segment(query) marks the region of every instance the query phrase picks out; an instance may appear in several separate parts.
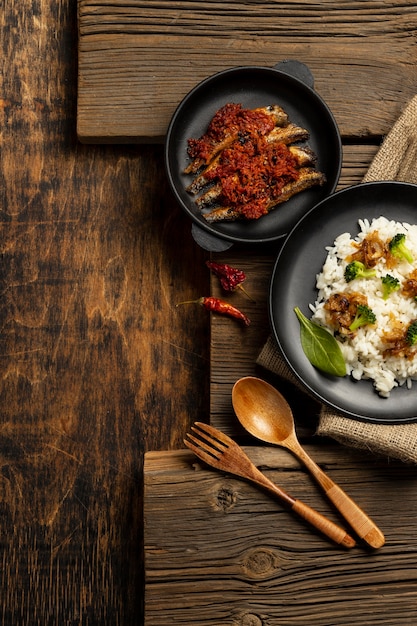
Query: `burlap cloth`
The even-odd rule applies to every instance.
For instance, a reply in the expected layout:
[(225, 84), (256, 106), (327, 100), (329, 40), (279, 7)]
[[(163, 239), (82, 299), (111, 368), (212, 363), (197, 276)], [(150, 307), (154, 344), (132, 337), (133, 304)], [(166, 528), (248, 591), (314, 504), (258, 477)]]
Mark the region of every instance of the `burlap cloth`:
[[(318, 427), (315, 434), (332, 438), (343, 444), (399, 459), (404, 462), (417, 463), (417, 423), (394, 425), (375, 424), (362, 422), (339, 415), (322, 404), (320, 408)], [(388, 180), (417, 183), (417, 95), (409, 103), (383, 142), (363, 180), (365, 182)], [(289, 369), (276, 344), (271, 335), (257, 358), (257, 364), (298, 386), (299, 382)]]

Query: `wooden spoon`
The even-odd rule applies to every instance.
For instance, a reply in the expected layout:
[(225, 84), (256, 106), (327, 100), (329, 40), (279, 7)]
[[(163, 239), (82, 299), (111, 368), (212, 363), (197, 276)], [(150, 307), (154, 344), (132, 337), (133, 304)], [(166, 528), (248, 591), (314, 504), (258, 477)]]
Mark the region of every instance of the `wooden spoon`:
[(252, 435), (263, 441), (281, 446), (289, 450), (301, 460), (312, 475), (323, 489), (327, 496), (359, 536), (373, 548), (378, 548), (384, 545), (385, 537), (378, 527), (350, 497), (322, 471), (301, 446), (296, 436), (293, 415), (290, 407), (284, 397), (273, 386), (258, 378), (252, 377), (245, 377), (236, 382), (232, 391), (232, 401), (235, 412), (242, 426)]

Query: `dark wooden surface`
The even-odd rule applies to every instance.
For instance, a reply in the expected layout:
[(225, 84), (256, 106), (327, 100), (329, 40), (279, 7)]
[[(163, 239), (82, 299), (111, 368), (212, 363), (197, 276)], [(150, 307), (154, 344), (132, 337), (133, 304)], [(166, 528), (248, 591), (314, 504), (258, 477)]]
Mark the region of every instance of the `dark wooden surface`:
[(129, 626), (143, 623), (143, 452), (148, 449), (165, 449), (182, 446), (182, 434), (194, 417), (208, 415), (208, 318), (195, 306), (178, 311), (174, 303), (208, 289), (208, 276), (203, 266), (205, 255), (191, 240), (190, 225), (168, 193), (164, 176), (161, 147), (100, 147), (79, 145), (76, 134), (77, 72), (77, 4), (68, 0), (40, 2), (10, 0), (1, 10), (3, 52), (1, 109), (2, 113), (1, 181), (0, 418), (0, 625), (5, 626), (89, 625)]
[[(155, 76), (148, 57), (158, 48), (163, 56), (161, 68), (182, 48), (170, 29), (186, 17), (181, 8), (205, 10), (206, 3), (131, 3), (118, 13), (137, 13), (170, 8), (162, 25), (147, 18), (153, 43), (142, 48), (138, 65), (123, 75), (120, 63), (109, 66), (106, 55), (115, 46), (100, 43), (100, 32), (89, 36), (78, 57), (78, 10), (101, 14), (99, 3), (9, 0), (1, 12), (2, 42), (1, 226), (0, 379), (1, 540), (0, 625), (7, 626), (83, 625), (136, 626), (144, 621), (143, 496), (143, 453), (181, 448), (184, 434), (194, 419), (210, 419), (210, 410), (224, 420), (228, 385), (233, 374), (247, 369), (237, 358), (247, 359), (247, 352), (236, 345), (231, 352), (230, 325), (212, 318), (210, 357), (209, 316), (200, 307), (174, 308), (178, 301), (208, 293), (211, 285), (204, 264), (207, 255), (192, 242), (189, 223), (170, 195), (165, 180), (161, 145), (81, 145), (77, 139), (77, 113), (90, 85), (94, 91), (93, 109), (80, 136), (95, 142), (109, 129), (108, 113), (117, 126), (109, 132), (114, 142), (122, 117), (129, 128), (122, 133), (124, 141), (157, 140), (181, 95), (212, 69), (254, 61), (267, 65), (289, 56), (308, 62), (316, 78), (317, 91), (330, 103), (341, 126), (345, 147), (343, 185), (359, 181), (380, 141), (416, 89), (415, 58), (416, 7), (413, 2), (271, 4), (241, 3), (262, 28), (245, 30), (237, 17), (238, 3), (231, 6), (238, 34), (221, 35), (227, 3), (216, 3), (201, 22), (187, 21), (187, 34), (195, 33), (191, 47), (186, 40), (187, 70), (158, 85), (158, 97), (139, 105), (146, 81), (135, 77), (144, 66)], [(134, 82), (133, 114), (121, 108), (98, 89), (97, 76), (108, 77), (114, 99)], [(406, 579), (415, 569), (396, 552), (395, 580)], [(84, 84), (78, 83), (78, 71), (91, 55), (93, 72)], [(233, 250), (230, 257), (247, 264), (250, 258), (245, 250)], [(264, 20), (271, 5), (280, 9), (280, 19)], [(130, 132), (132, 120), (143, 119), (145, 130)], [(108, 27), (118, 44), (130, 39)], [(261, 320), (264, 314), (260, 300), (254, 318)], [(261, 341), (260, 336), (249, 345), (253, 355)], [(296, 571), (287, 582), (295, 584), (300, 578)], [(210, 44), (207, 52), (199, 45), (203, 40)], [(104, 9), (113, 14), (114, 3)], [(257, 268), (256, 255), (249, 261)], [(412, 469), (405, 479), (412, 482)]]
[(297, 59), (309, 65), (315, 78), (315, 88), (332, 109), (344, 134), (351, 136), (373, 136), (383, 134), (396, 118), (402, 106), (415, 92), (415, 67), (417, 56), (415, 44), (417, 9), (413, 0), (335, 2), (327, 0), (318, 3), (310, 0), (301, 3), (266, 1), (209, 2), (154, 0), (125, 2), (121, 0), (79, 0), (80, 22), (78, 126), (79, 137), (84, 142), (160, 141), (164, 136), (173, 111), (185, 95), (199, 82), (214, 73), (230, 67), (249, 65), (273, 66), (283, 59)]

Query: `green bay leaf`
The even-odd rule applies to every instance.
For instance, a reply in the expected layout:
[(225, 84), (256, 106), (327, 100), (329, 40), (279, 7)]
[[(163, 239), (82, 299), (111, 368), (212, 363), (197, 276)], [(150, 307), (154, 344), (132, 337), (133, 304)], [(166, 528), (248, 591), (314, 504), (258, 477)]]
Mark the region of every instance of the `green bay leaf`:
[(302, 347), (305, 354), (313, 366), (327, 374), (342, 377), (346, 375), (346, 366), (340, 346), (332, 334), (324, 328), (308, 319), (297, 306), (293, 309), (300, 323), (300, 338)]

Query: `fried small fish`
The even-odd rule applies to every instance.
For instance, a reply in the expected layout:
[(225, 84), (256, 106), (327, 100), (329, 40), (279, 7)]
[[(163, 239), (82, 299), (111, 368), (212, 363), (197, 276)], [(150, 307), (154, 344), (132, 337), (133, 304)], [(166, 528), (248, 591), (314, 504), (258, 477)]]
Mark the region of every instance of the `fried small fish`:
[[(297, 180), (284, 186), (279, 197), (271, 200), (266, 206), (266, 213), (270, 212), (276, 207), (300, 192), (315, 186), (321, 186), (325, 184), (326, 178), (324, 174), (312, 168), (300, 168), (300, 175)], [(207, 213), (201, 213), (207, 222), (212, 223), (223, 221), (235, 221), (239, 219), (246, 219), (242, 210), (239, 210), (239, 207), (217, 207)]]
[[(308, 138), (308, 131), (293, 124), (289, 124), (288, 126), (282, 129), (275, 129), (265, 137), (266, 141), (269, 145), (276, 143), (282, 143), (288, 146), (291, 152), (301, 160), (300, 165), (312, 164), (315, 159), (315, 156), (312, 150), (306, 147), (291, 146), (292, 143), (304, 140)], [(221, 160), (222, 150), (201, 173), (197, 175), (186, 189), (188, 193), (196, 194), (213, 181), (212, 175)]]
[[(196, 203), (199, 208), (202, 209), (218, 201), (222, 194), (222, 185), (221, 181), (215, 181), (206, 191), (196, 198)], [(296, 157), (298, 165), (300, 168), (314, 165), (316, 161), (316, 155), (309, 147), (289, 146), (289, 150), (292, 155)], [(197, 187), (193, 187), (193, 192), (197, 193), (200, 188), (201, 180)], [(238, 176), (236, 173), (236, 183), (238, 183)], [(206, 179), (204, 179), (206, 183), (210, 182)], [(201, 184), (201, 188), (205, 187)]]
[[(268, 132), (269, 128), (265, 128), (264, 120), (257, 125), (256, 119), (246, 120), (244, 115), (239, 115), (240, 112), (246, 112), (240, 105), (225, 105), (216, 113), (209, 126), (206, 133), (197, 140), (189, 140), (189, 153), (193, 154), (196, 146), (204, 146), (204, 158), (197, 156), (184, 170), (184, 174), (196, 173), (203, 167), (207, 165), (215, 158), (217, 154), (230, 145), (239, 138), (239, 135), (249, 131)], [(259, 118), (261, 119), (265, 116), (270, 119), (272, 130), (273, 126), (283, 127), (288, 125), (288, 114), (278, 105), (270, 105), (265, 107), (261, 107), (249, 110), (249, 113), (260, 114)], [(220, 125), (216, 123), (217, 117), (228, 107), (236, 107), (237, 112), (233, 121), (228, 125)], [(254, 129), (254, 125), (259, 127)]]
[(207, 222), (213, 222), (258, 219), (296, 194), (314, 186), (323, 185), (327, 178), (316, 167), (317, 158), (312, 149), (304, 145), (293, 145), (309, 140), (309, 130), (291, 122), (287, 113), (278, 105), (245, 110), (240, 104), (229, 103), (220, 108), (213, 117), (205, 134), (199, 139), (189, 139), (188, 154), (193, 160), (183, 173), (195, 175), (186, 188), (187, 192), (195, 196), (195, 202)]

